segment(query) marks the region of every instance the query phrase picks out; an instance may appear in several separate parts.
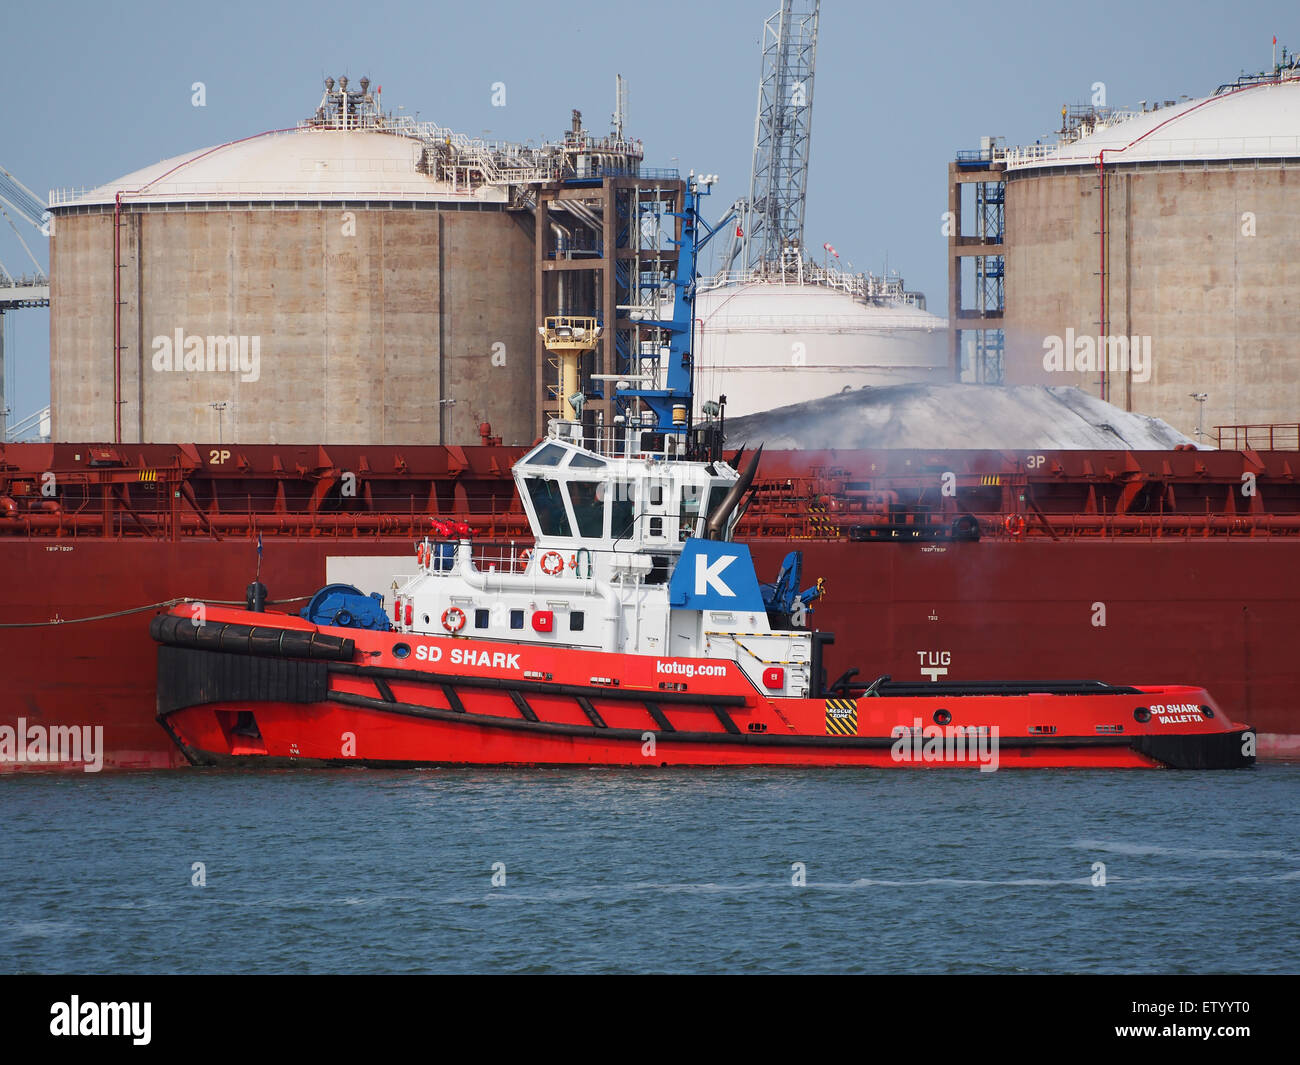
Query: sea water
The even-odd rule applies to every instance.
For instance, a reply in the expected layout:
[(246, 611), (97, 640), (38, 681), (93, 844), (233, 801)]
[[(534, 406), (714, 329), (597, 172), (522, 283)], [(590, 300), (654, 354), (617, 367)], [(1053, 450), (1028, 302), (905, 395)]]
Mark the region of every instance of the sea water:
[(670, 769), (191, 772), (11, 776), (0, 780), (0, 971), (168, 973), (666, 972), (1123, 973), (1295, 972), (1300, 894), (1299, 765), (1264, 764), (1247, 772)]

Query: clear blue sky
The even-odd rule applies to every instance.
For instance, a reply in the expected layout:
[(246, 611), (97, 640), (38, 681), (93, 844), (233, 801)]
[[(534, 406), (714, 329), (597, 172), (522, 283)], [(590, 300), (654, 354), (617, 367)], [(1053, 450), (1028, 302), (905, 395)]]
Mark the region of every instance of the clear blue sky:
[[(295, 123), (314, 111), (325, 74), (368, 75), (383, 86), (385, 105), (476, 135), (525, 141), (559, 137), (576, 106), (593, 132), (608, 131), (615, 72), (630, 82), (628, 133), (645, 141), (648, 164), (719, 173), (712, 205), (719, 212), (748, 187), (762, 24), (778, 0), (665, 0), (652, 4), (498, 0), (482, 3), (358, 3), (226, 0), (216, 4), (73, 2), (53, 5), (6, 3), (0, 16), (6, 108), (0, 163), (42, 197), (54, 186), (91, 186), (184, 151)], [(1100, 80), (1111, 106), (1205, 94), (1242, 71), (1262, 70), (1271, 62), (1271, 38), (1300, 49), (1300, 7), (1292, 0), (1051, 3), (857, 3), (823, 0), (817, 67), (806, 240), (813, 248), (828, 240), (856, 267), (880, 271), (885, 259), (946, 314), (945, 242), (940, 231), (949, 158), (987, 133), (1030, 144), (1057, 126), (1061, 104), (1086, 102)], [(18, 384), (9, 402), (17, 418), (48, 402), (48, 315), (22, 310), (8, 316), (7, 341)], [(0, 260), (15, 273), (27, 262), (7, 225), (0, 225)], [(191, 107), (191, 84), (205, 82), (207, 106)], [(506, 83), (506, 107), (491, 106), (491, 84)]]

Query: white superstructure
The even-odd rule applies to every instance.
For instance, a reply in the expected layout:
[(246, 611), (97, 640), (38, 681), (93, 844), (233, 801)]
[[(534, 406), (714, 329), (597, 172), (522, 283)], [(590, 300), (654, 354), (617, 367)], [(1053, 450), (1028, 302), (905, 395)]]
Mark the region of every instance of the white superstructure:
[[(417, 547), (418, 572), (397, 586), (392, 616), (396, 632), (464, 637), (467, 647), (451, 652), (452, 662), (475, 662), (479, 654), (503, 654), (500, 643), (590, 650), (613, 654), (707, 658), (735, 662), (757, 687), (773, 695), (804, 698), (810, 691), (813, 637), (801, 620), (784, 629), (771, 625), (747, 547), (729, 542), (742, 510), (741, 501), (756, 468), (756, 455), (743, 476), (723, 461), (687, 461), (676, 454), (677, 439), (635, 427), (626, 430), (626, 443), (605, 448), (614, 441), (583, 441), (580, 423), (552, 420), (548, 436), (514, 466), (514, 478), (535, 539), (532, 549), (479, 548), (468, 539), (426, 540)], [(494, 651), (474, 651), (474, 641), (494, 642)]]

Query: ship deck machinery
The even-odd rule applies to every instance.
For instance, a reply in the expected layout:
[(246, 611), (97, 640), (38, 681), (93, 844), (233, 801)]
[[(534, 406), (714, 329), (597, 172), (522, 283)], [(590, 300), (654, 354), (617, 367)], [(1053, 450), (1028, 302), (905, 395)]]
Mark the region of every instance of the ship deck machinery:
[[(747, 539), (783, 538), (854, 541), (932, 538), (954, 530), (987, 539), (1208, 538), (1300, 538), (1300, 451), (1256, 451), (788, 451), (767, 451), (738, 532)], [(256, 537), (364, 538), (403, 543), (427, 533), (430, 514), (469, 521), (481, 537), (506, 540), (531, 536), (509, 472), (527, 448), (499, 446), (453, 447), (12, 444), (0, 447), (0, 543), (9, 538), (47, 542), (138, 539), (165, 542)]]

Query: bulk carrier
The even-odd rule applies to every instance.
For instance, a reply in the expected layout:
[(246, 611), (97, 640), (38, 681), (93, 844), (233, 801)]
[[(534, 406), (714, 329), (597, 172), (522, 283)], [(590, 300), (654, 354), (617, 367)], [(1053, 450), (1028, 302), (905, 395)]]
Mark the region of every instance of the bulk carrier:
[[(833, 676), (861, 662), (900, 681), (925, 682), (1086, 675), (1193, 681), (1211, 691), (1230, 715), (1255, 725), (1263, 757), (1300, 753), (1300, 718), (1294, 708), (1293, 632), (1300, 594), (1300, 450), (1158, 452), (765, 452), (738, 535), (749, 542), (760, 579), (775, 580), (789, 551), (802, 550), (806, 572), (827, 578), (816, 624), (837, 634), (825, 662)], [(155, 646), (145, 632), (151, 615), (181, 600), (241, 606), (260, 565), (273, 607), (299, 610), (327, 582), (372, 585), (377, 574), (399, 570), (430, 530), (430, 515), (464, 519), (483, 548), (524, 551), (531, 539), (508, 472), (528, 449), (494, 446), (424, 448), (202, 445), (27, 445), (0, 451), (0, 562), (8, 587), (0, 607), (0, 633), (9, 666), (0, 726), (104, 726), (105, 766), (159, 768), (183, 765), (181, 754), (155, 720)], [(41, 496), (42, 477), (53, 469), (65, 489), (57, 505)], [(1245, 475), (1254, 476), (1258, 494), (1241, 497)], [(354, 470), (360, 486), (355, 496), (343, 493)], [(947, 473), (955, 475), (955, 496), (942, 492)]]

